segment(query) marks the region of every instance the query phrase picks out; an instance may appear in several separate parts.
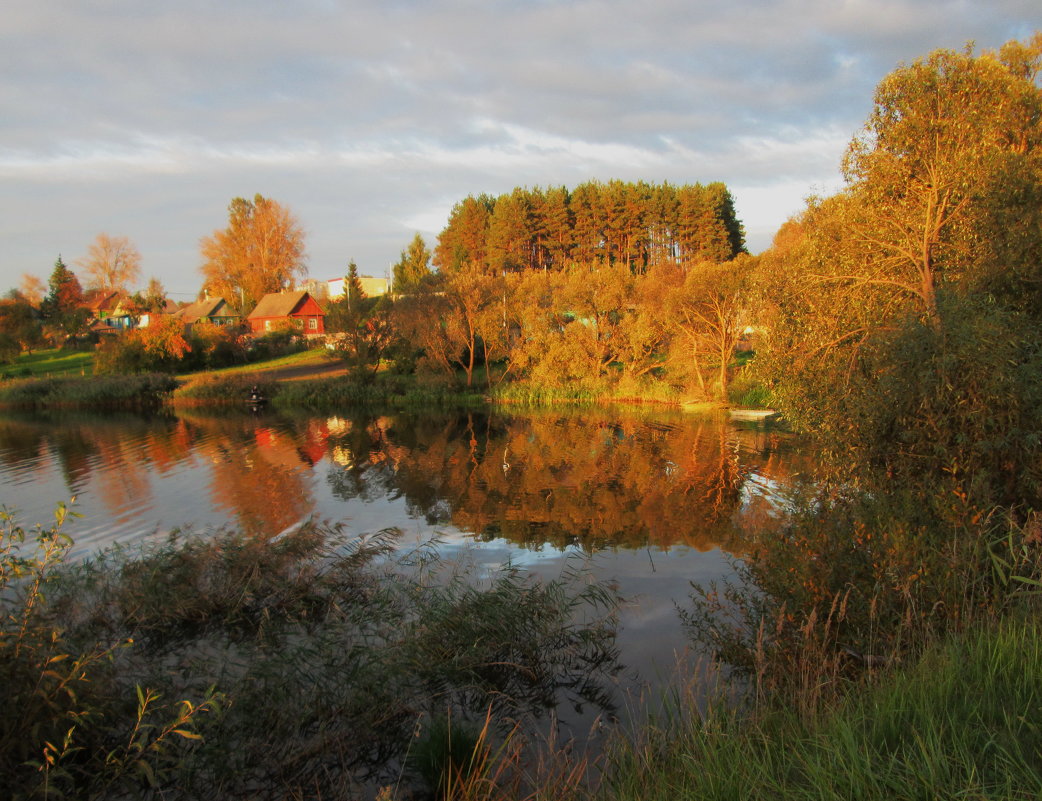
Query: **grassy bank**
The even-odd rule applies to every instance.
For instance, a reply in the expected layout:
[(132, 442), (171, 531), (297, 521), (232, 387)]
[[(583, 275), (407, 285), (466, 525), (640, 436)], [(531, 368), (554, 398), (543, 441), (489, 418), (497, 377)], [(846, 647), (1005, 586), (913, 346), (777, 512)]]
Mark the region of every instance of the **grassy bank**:
[(137, 409), (154, 408), (166, 402), (177, 385), (173, 377), (161, 374), (140, 374), (128, 376), (97, 376), (89, 378), (34, 378), (10, 380), (0, 383), (0, 407), (23, 409), (66, 408), (108, 408)]
[[(482, 370), (476, 371), (474, 385), (466, 387), (461, 374), (453, 378), (395, 374), (383, 371), (360, 380), (349, 376), (345, 364), (329, 357), (324, 348), (295, 353), (255, 363), (177, 375), (179, 389), (173, 396), (174, 403), (185, 406), (234, 406), (245, 400), (255, 385), (274, 406), (327, 410), (349, 405), (383, 406), (392, 408), (471, 407), (491, 403), (531, 406), (617, 404), (663, 404), (711, 412), (727, 405), (707, 400), (692, 405), (690, 397), (658, 381), (574, 382), (561, 386), (545, 386), (524, 382), (504, 382), (488, 387)], [(150, 386), (135, 375), (93, 377), (93, 352), (51, 350), (22, 356), (5, 374), (23, 383), (0, 382), (0, 405), (40, 408), (50, 405), (79, 406), (149, 406), (154, 404)], [(34, 387), (27, 379), (88, 378), (82, 387), (65, 384), (50, 384)], [(135, 390), (144, 393), (137, 403), (130, 398)], [(744, 396), (736, 395), (731, 401), (745, 406)]]
[(865, 679), (838, 704), (808, 720), (789, 707), (774, 707), (750, 716), (721, 705), (702, 715), (694, 698), (676, 698), (667, 715), (650, 721), (614, 750), (605, 785), (597, 797), (608, 801), (697, 799), (880, 799), (1022, 799), (1042, 796), (1042, 728), (1036, 725), (1042, 694), (1042, 627), (1033, 619), (991, 626), (979, 625), (962, 635), (934, 644), (915, 664)]
[(488, 400), (481, 392), (466, 391), (450, 385), (431, 385), (418, 382), (414, 376), (380, 375), (370, 382), (359, 382), (346, 376), (307, 380), (278, 381), (263, 373), (239, 373), (200, 377), (184, 384), (172, 395), (173, 404), (181, 406), (243, 406), (255, 386), (272, 408), (329, 411), (351, 406), (373, 406), (411, 409), (477, 407), (487, 404)]

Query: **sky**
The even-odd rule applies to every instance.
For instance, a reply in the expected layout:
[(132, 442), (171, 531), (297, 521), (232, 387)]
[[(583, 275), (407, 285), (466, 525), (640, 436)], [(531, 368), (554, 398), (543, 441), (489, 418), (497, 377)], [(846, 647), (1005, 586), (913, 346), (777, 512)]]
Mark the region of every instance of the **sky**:
[(309, 275), (321, 280), (342, 276), (352, 258), (363, 275), (384, 276), (417, 231), (432, 247), (454, 204), (468, 195), (505, 193), (518, 186), (574, 186), (588, 180), (728, 184), (753, 253), (766, 249), (779, 225), (802, 208), (808, 195), (833, 193), (841, 186), (840, 163), (846, 148), (871, 111), (874, 88), (887, 73), (938, 48), (992, 49), (1011, 39), (1025, 40), (1042, 25), (1039, 0), (639, 0), (455, 0), (355, 2), (336, 0), (184, 0), (174, 3), (131, 0), (13, 0), (0, 19), (0, 293), (17, 286), (26, 272), (46, 281), (59, 254), (74, 271), (98, 233), (129, 237), (142, 255), (142, 285), (156, 276), (175, 300), (192, 300), (201, 286), (199, 239), (225, 227), (230, 200), (259, 193), (289, 208), (306, 232)]

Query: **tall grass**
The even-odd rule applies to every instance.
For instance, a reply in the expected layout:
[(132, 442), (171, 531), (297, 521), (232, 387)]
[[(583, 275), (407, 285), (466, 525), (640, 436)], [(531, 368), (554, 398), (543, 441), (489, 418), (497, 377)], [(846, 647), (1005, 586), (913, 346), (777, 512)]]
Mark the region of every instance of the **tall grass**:
[(613, 383), (575, 382), (561, 386), (552, 386), (537, 384), (526, 381), (498, 384), (491, 392), (490, 398), (500, 403), (540, 406), (557, 404), (590, 405), (602, 403), (654, 403), (677, 404), (683, 400), (683, 394), (662, 382), (650, 382), (626, 381)]
[(211, 374), (185, 381), (172, 393), (172, 401), (175, 406), (236, 406), (243, 407), (255, 386), (263, 398), (270, 400), (277, 396), (282, 385), (261, 373), (249, 372), (222, 373), (216, 375)]
[(649, 720), (630, 741), (617, 743), (600, 798), (613, 800), (782, 798), (789, 799), (1004, 799), (1037, 798), (1042, 792), (1042, 729), (1036, 724), (1042, 693), (1042, 629), (1035, 620), (1017, 620), (995, 625), (979, 624), (963, 635), (939, 640), (911, 665), (892, 670), (882, 681), (867, 683), (818, 715), (809, 718), (790, 708), (776, 705), (750, 718), (747, 712), (718, 704), (701, 714), (694, 699), (679, 697), (666, 721)]
[(57, 574), (65, 560), (72, 542), (62, 531), (68, 510), (59, 505), (54, 526), (25, 530), (5, 508), (0, 510), (0, 685), (3, 689), (4, 714), (0, 716), (0, 784), (11, 798), (105, 797), (133, 792), (163, 782), (197, 739), (200, 720), (215, 709), (220, 699), (210, 690), (194, 699), (171, 700), (153, 688), (121, 675), (118, 665), (130, 642), (127, 638), (100, 638), (84, 643), (56, 621), (52, 602)]
[(476, 407), (486, 405), (486, 398), (480, 393), (467, 391), (451, 386), (419, 384), (413, 376), (380, 375), (375, 381), (365, 382), (348, 377), (276, 382), (259, 372), (204, 377), (190, 381), (174, 393), (173, 400), (176, 405), (241, 405), (248, 396), (252, 387), (257, 386), (273, 407), (287, 409), (335, 410), (350, 407), (378, 406), (385, 408), (413, 409)]
[[(18, 796), (131, 794), (139, 778), (166, 798), (230, 797), (356, 797), (363, 786), (388, 785), (400, 776), (415, 729), (449, 710), (460, 722), (489, 719), (499, 738), (533, 721), (560, 700), (608, 705), (607, 680), (617, 668), (614, 640), (616, 595), (575, 572), (540, 584), (509, 568), (480, 581), (465, 565), (442, 561), (432, 545), (402, 552), (394, 531), (358, 538), (339, 528), (307, 524), (273, 539), (252, 539), (229, 531), (205, 539), (180, 535), (138, 551), (110, 550), (80, 565), (66, 564), (62, 548), (35, 562), (35, 573), (18, 574), (16, 591), (2, 596), (6, 623), (2, 664), (10, 697), (24, 702), (25, 716), (8, 715), (0, 760), (0, 779)], [(29, 608), (40, 656), (29, 659), (21, 622)], [(19, 556), (3, 554), (4, 577), (23, 564)], [(29, 704), (41, 686), (51, 687), (44, 702)], [(32, 589), (35, 575), (47, 596)], [(22, 530), (8, 518), (10, 532)]]
[(163, 374), (142, 374), (130, 376), (108, 376), (84, 378), (31, 378), (0, 383), (0, 407), (36, 409), (49, 408), (152, 408), (163, 404), (178, 384), (173, 377)]
[(372, 382), (363, 382), (349, 377), (309, 381), (296, 381), (282, 385), (275, 404), (285, 408), (334, 409), (349, 406), (378, 406), (407, 409), (479, 407), (488, 403), (480, 390), (470, 390), (453, 385), (427, 384), (419, 383), (414, 376), (381, 374)]

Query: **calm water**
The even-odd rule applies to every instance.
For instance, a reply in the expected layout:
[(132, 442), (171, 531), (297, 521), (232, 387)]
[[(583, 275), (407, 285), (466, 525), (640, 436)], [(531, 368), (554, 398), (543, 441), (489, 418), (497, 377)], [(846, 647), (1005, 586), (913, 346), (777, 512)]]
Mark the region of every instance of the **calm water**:
[(183, 527), (202, 532), (229, 525), (259, 536), (272, 536), (310, 517), (345, 523), (351, 531), (369, 532), (392, 526), (404, 530), (406, 542), (420, 542), (438, 534), (451, 554), (457, 551), (486, 571), (508, 561), (547, 576), (559, 574), (567, 559), (588, 557), (595, 575), (616, 580), (629, 603), (623, 613), (620, 646), (628, 677), (654, 680), (669, 673), (685, 646), (674, 604), (687, 599), (690, 581), (707, 581), (730, 574), (728, 555), (742, 552), (743, 533), (766, 523), (778, 507), (777, 489), (791, 482), (803, 462), (795, 441), (773, 432), (672, 413), (603, 410), (524, 414), (283, 416), (272, 413), (215, 415), (200, 413), (155, 416), (9, 415), (0, 418), (0, 503), (18, 511), (22, 523), (51, 521), (55, 503), (77, 498), (73, 508), (83, 516), (68, 524), (79, 557), (116, 542), (133, 544)]

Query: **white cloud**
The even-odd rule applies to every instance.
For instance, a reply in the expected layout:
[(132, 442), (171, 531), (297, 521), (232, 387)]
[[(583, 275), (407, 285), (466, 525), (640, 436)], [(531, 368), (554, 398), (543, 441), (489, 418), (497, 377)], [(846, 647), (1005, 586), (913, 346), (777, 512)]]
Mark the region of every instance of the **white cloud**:
[(16, 285), (22, 272), (47, 273), (58, 251), (83, 249), (100, 229), (130, 236), (142, 251), (145, 271), (190, 293), (196, 285), (197, 238), (219, 226), (230, 197), (261, 192), (289, 204), (307, 228), (314, 273), (341, 267), (349, 256), (381, 267), (395, 260), (415, 229), (436, 234), (453, 203), (468, 194), (505, 192), (518, 185), (575, 184), (585, 180), (725, 181), (731, 188), (755, 250), (815, 187), (834, 186), (845, 145), (869, 111), (874, 84), (898, 63), (973, 39), (990, 48), (1037, 28), (1038, 12), (1031, 0), (951, 0), (930, 4), (909, 0), (751, 0), (728, 4), (683, 0), (475, 3), (470, 0), (368, 3), (325, 0), (297, 3), (191, 0), (173, 5), (114, 0), (98, 5), (39, 0), (8, 11), (0, 38), (0, 69), (10, 79), (0, 85), (0, 288)]

